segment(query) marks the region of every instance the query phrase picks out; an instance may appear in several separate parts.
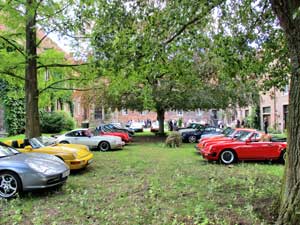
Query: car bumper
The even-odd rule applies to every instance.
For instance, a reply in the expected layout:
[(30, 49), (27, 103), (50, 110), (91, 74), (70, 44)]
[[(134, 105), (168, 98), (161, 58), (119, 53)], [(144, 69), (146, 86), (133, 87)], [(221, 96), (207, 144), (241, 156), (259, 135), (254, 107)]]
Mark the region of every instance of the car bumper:
[(123, 149), (124, 145), (125, 147), (125, 142), (121, 141), (123, 142), (116, 143), (112, 143), (111, 145), (111, 149)]
[(85, 157), (73, 160), (66, 160), (65, 163), (69, 166), (70, 170), (75, 170), (84, 168), (90, 164), (92, 163), (93, 159), (93, 154), (91, 153), (86, 156)]
[(23, 186), (23, 190), (26, 191), (31, 190), (48, 188), (64, 184), (66, 181), (70, 173), (70, 172), (69, 168), (61, 173), (58, 173), (53, 175), (49, 175), (47, 176), (40, 173), (30, 174), (25, 174), (21, 175), (21, 178)]
[(218, 158), (217, 153), (208, 151), (205, 151), (205, 149), (203, 149), (199, 151), (203, 158), (210, 161), (214, 161), (218, 160)]

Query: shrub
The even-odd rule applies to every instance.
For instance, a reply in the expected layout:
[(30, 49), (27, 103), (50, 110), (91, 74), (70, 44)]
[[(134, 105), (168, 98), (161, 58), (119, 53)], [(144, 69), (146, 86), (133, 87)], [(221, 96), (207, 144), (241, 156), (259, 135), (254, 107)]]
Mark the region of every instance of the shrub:
[(180, 146), (182, 143), (182, 138), (180, 133), (178, 132), (171, 132), (168, 136), (165, 142), (166, 146), (173, 148), (177, 147), (181, 147)]
[(75, 125), (75, 123), (73, 119), (69, 114), (65, 112), (60, 111), (58, 112), (41, 112), (40, 116), (41, 120), (41, 129), (43, 133), (58, 133), (64, 130), (69, 130), (74, 129)]

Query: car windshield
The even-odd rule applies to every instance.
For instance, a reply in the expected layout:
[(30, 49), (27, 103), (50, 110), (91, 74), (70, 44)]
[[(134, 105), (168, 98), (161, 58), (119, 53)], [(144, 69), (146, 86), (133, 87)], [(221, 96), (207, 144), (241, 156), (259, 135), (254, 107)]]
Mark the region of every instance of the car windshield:
[(45, 146), (41, 141), (36, 138), (33, 138), (29, 140), (29, 142), (33, 149), (35, 149), (45, 147)]
[(199, 126), (199, 124), (193, 123), (192, 123), (186, 127), (189, 128), (193, 128), (193, 129)]
[(0, 146), (0, 158), (5, 157), (11, 156), (14, 155), (21, 153), (15, 149), (13, 149), (13, 148), (1, 145)]
[(54, 138), (46, 137), (40, 136), (42, 137), (37, 137), (36, 139), (41, 143), (46, 146), (52, 145), (55, 144), (55, 140)]
[(225, 128), (227, 129), (224, 129), (222, 133), (225, 135), (223, 136), (230, 137), (235, 131), (235, 130), (229, 127)]
[(246, 131), (242, 133), (241, 134), (237, 139), (241, 141), (245, 141), (249, 139), (253, 134), (252, 132), (246, 132)]

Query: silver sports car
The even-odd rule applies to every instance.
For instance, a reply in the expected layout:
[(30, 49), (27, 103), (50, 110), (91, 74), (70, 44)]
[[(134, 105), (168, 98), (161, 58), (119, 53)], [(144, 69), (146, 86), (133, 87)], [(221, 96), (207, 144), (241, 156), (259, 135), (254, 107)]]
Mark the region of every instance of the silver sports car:
[(125, 144), (120, 137), (107, 135), (95, 136), (92, 133), (89, 129), (82, 128), (80, 129), (76, 129), (66, 133), (57, 137), (56, 142), (56, 143), (73, 144), (80, 144), (88, 146), (91, 149), (97, 149), (101, 151), (107, 151), (111, 149), (122, 149)]
[(46, 154), (33, 153), (27, 154), (23, 154), (16, 150), (1, 143), (0, 144), (0, 198), (10, 198), (15, 196), (18, 192), (44, 188), (51, 187), (62, 184), (67, 180), (70, 171), (66, 164), (61, 160), (54, 156)]

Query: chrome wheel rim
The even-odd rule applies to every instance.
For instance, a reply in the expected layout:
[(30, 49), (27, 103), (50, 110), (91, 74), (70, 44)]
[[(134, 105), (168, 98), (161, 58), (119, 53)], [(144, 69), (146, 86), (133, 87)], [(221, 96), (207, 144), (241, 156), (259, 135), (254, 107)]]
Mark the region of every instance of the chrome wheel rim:
[(0, 197), (7, 198), (14, 196), (17, 192), (17, 190), (18, 186), (17, 181), (14, 176), (13, 176), (9, 174), (4, 174), (0, 176)]
[(189, 139), (190, 144), (191, 143), (195, 143), (196, 141), (196, 137), (194, 136), (190, 136)]
[(233, 162), (234, 160), (234, 156), (233, 152), (229, 151), (225, 151), (221, 154), (221, 158), (222, 162), (226, 163), (224, 164), (229, 164)]
[(109, 148), (109, 144), (105, 142), (104, 142), (100, 144), (100, 150), (103, 151), (107, 151)]

